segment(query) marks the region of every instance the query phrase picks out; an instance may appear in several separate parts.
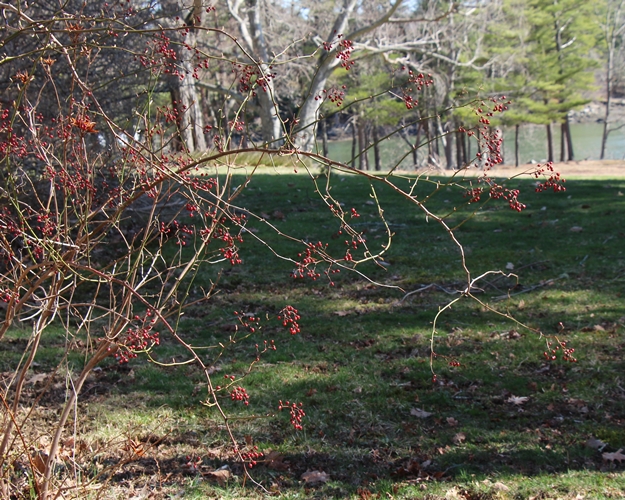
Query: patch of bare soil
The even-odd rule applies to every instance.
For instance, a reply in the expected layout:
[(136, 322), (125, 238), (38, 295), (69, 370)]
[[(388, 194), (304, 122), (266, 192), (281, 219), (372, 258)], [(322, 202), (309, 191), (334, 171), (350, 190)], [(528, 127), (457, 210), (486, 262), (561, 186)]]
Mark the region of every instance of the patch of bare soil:
[[(594, 179), (598, 178), (605, 179), (620, 179), (625, 178), (625, 161), (621, 160), (586, 160), (580, 161), (554, 163), (554, 170), (560, 173), (564, 179), (571, 178)], [(491, 176), (496, 177), (528, 176), (536, 170), (537, 165), (531, 164), (525, 164), (518, 167), (511, 165), (499, 165), (489, 170)], [(463, 177), (476, 177), (482, 174), (481, 170), (471, 168), (462, 172)], [(432, 175), (452, 175), (458, 172), (452, 171), (436, 171), (432, 170)]]

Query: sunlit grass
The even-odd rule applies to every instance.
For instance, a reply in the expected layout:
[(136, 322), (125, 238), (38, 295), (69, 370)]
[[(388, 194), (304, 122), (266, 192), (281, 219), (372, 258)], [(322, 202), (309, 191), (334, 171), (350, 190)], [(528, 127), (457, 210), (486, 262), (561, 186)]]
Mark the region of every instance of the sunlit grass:
[[(277, 470), (260, 464), (252, 473), (267, 489), (287, 498), (368, 498), (366, 494), (404, 498), (578, 498), (617, 498), (624, 487), (623, 464), (603, 462), (600, 452), (583, 444), (592, 436), (604, 441), (609, 452), (625, 446), (623, 333), (625, 313), (624, 197), (625, 181), (569, 183), (567, 194), (536, 194), (529, 182), (519, 182), (527, 209), (519, 215), (492, 201), (481, 207), (465, 206), (460, 189), (444, 187), (431, 198), (430, 209), (445, 215), (454, 204), (463, 207), (449, 216), (458, 222), (479, 208), (474, 217), (454, 232), (464, 246), (473, 276), (493, 268), (518, 276), (489, 275), (480, 284), (476, 296), (483, 304), (466, 297), (432, 323), (437, 312), (467, 283), (459, 265), (459, 252), (439, 225), (432, 223), (417, 208), (384, 188), (376, 189), (394, 238), (383, 267), (369, 262), (357, 268), (375, 283), (346, 272), (334, 276), (334, 286), (323, 276), (315, 281), (292, 279), (293, 262), (275, 259), (269, 250), (244, 234), (241, 267), (224, 264), (199, 270), (193, 286), (200, 287), (218, 279), (221, 290), (211, 301), (188, 311), (178, 325), (178, 333), (201, 353), (203, 361), (214, 368), (213, 381), (218, 385), (226, 374), (235, 375), (251, 396), (249, 407), (225, 397), (224, 405), (238, 440), (281, 453), (287, 465)], [(162, 439), (163, 444), (146, 447), (145, 471), (156, 461), (175, 477), (175, 484), (163, 482), (162, 489), (185, 498), (261, 498), (234, 463), (223, 421), (216, 410), (200, 404), (207, 396), (205, 380), (195, 365), (161, 367), (141, 357), (122, 367), (109, 358), (89, 380), (76, 424), (88, 441), (102, 447), (102, 454), (119, 455), (128, 440)], [(306, 240), (328, 242), (328, 251), (341, 256), (346, 243), (335, 236), (338, 226), (305, 175), (258, 175), (237, 202), (247, 210), (266, 213), (273, 226)], [(370, 202), (371, 187), (365, 180), (345, 178), (336, 182), (331, 194), (360, 213), (359, 226), (372, 248), (385, 242), (384, 226)], [(33, 374), (50, 372), (68, 347), (64, 329), (55, 327), (46, 332)], [(198, 455), (207, 471), (227, 464), (235, 472), (225, 486), (181, 471), (188, 455)], [(11, 330), (3, 340), (0, 362), (4, 372), (16, 363), (31, 332), (27, 327)], [(283, 241), (258, 219), (248, 224), (281, 255), (296, 261), (303, 244)], [(547, 362), (543, 356), (548, 338), (555, 335), (576, 349), (577, 363)], [(271, 318), (288, 303), (301, 311), (301, 334), (292, 336)], [(252, 312), (262, 318), (260, 330), (248, 338), (233, 332), (234, 311)], [(164, 334), (162, 344), (152, 352), (154, 359), (165, 364), (188, 359), (188, 353)], [(289, 424), (289, 414), (277, 411), (279, 400), (302, 401), (306, 412), (304, 430), (296, 433)], [(274, 339), (278, 350), (263, 354), (249, 374), (247, 370), (256, 357), (255, 344)], [(309, 469), (328, 473), (328, 483), (307, 486), (301, 476)], [(84, 352), (71, 348), (67, 359), (79, 368)], [(488, 306), (515, 317), (518, 323), (489, 311)], [(430, 184), (417, 190), (421, 199), (433, 191)], [(119, 491), (123, 483), (111, 480), (110, 492)], [(405, 295), (431, 283), (440, 286)], [(141, 475), (129, 462), (124, 470)]]

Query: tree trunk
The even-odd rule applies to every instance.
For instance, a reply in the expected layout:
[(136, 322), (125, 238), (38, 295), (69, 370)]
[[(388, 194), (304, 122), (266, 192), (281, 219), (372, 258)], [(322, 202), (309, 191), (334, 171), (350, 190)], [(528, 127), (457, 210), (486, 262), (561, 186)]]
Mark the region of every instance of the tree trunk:
[(325, 120), (321, 120), (322, 145), (323, 155), (327, 157), (328, 155), (328, 142), (327, 127), (327, 123)]
[(573, 144), (570, 127), (569, 118), (567, 114), (564, 119), (564, 130), (566, 139), (566, 143), (568, 151), (568, 161), (574, 161), (574, 155)]
[(445, 156), (446, 164), (446, 169), (453, 169), (453, 134), (449, 133), (450, 124), (448, 120), (443, 126), (440, 116), (437, 120), (438, 124), (438, 129), (442, 142)]
[(359, 165), (359, 170), (363, 171), (368, 170), (367, 153), (366, 149), (365, 134), (365, 126), (362, 120), (359, 120), (357, 124), (358, 134)]
[(467, 143), (468, 139), (467, 135), (464, 131), (461, 135), (461, 139), (462, 157), (462, 163), (465, 168), (468, 165), (469, 161), (468, 162)]
[(566, 161), (566, 132), (565, 125), (564, 121), (563, 121), (560, 126), (561, 130), (560, 151), (560, 161), (562, 162)]
[(413, 164), (415, 168), (418, 168), (418, 150), (420, 146), (420, 136), (422, 128), (422, 123), (423, 122), (419, 121), (416, 126), (416, 134), (414, 144), (412, 151), (413, 159)]
[[(336, 68), (341, 64), (342, 60), (338, 57), (335, 48), (328, 52), (324, 51), (312, 80), (306, 97), (297, 116), (298, 124), (294, 141), (298, 148), (307, 151), (313, 149), (319, 110), (323, 103), (323, 99), (315, 99), (316, 96), (322, 95), (328, 79)], [(360, 38), (388, 21), (402, 4), (402, 0), (396, 0), (380, 18), (370, 24), (346, 35), (348, 24), (353, 12), (361, 3), (357, 0), (347, 0), (338, 14), (326, 43), (335, 42), (337, 34), (343, 34), (345, 39), (352, 40)]]
[(269, 49), (263, 32), (260, 14), (261, 7), (259, 0), (247, 0), (247, 21), (238, 13), (242, 3), (228, 0), (228, 9), (237, 22), (243, 39), (247, 45), (249, 50), (256, 59), (252, 59), (252, 64), (264, 79), (264, 86), (255, 88), (260, 110), (261, 126), (261, 132), (263, 140), (269, 147), (279, 147), (282, 143), (282, 126), (273, 81), (269, 76), (272, 72), (269, 66)]
[(455, 134), (456, 156), (456, 167), (457, 169), (461, 169), (463, 165), (462, 152), (462, 137), (463, 133), (457, 130)]
[(358, 138), (357, 137), (357, 117), (353, 116), (351, 121), (352, 129), (352, 137), (351, 160), (351, 166), (355, 168), (356, 155)]
[(424, 126), (424, 130), (426, 137), (427, 147), (428, 151), (427, 156), (427, 165), (429, 166), (433, 157), (434, 152), (433, 145), (431, 139), (430, 120), (426, 118)]
[(380, 171), (381, 169), (380, 151), (379, 144), (379, 139), (378, 130), (377, 126), (373, 125), (372, 128), (373, 145), (374, 149), (374, 154), (375, 166), (374, 164), (375, 171)]
[[(204, 134), (204, 122), (200, 96), (195, 84), (195, 79), (191, 76), (195, 70), (192, 61), (186, 57), (188, 51), (178, 50), (177, 54), (181, 67), (181, 73), (185, 76), (182, 80), (177, 76), (169, 77), (169, 85), (172, 98), (172, 104), (177, 111), (178, 117), (177, 123), (179, 142), (176, 146), (178, 150), (185, 150), (190, 153), (207, 150)], [(196, 35), (192, 29), (184, 40), (192, 47), (196, 44)]]
[(610, 131), (609, 126), (610, 112), (613, 89), (614, 77), (614, 65), (617, 48), (622, 51), (623, 36), (625, 32), (625, 24), (623, 21), (623, 10), (625, 7), (625, 2), (622, 0), (614, 3), (609, 2), (606, 14), (605, 22), (602, 26), (607, 47), (606, 76), (606, 97), (600, 159), (605, 159), (606, 146), (608, 137)]
[(553, 150), (553, 140), (552, 133), (551, 124), (547, 124), (546, 127), (547, 138), (548, 156), (547, 160), (548, 162), (552, 162), (554, 161)]
[(515, 127), (515, 147), (514, 145), (515, 151), (515, 167), (518, 167), (520, 162), (519, 161), (519, 138), (520, 124), (516, 124)]

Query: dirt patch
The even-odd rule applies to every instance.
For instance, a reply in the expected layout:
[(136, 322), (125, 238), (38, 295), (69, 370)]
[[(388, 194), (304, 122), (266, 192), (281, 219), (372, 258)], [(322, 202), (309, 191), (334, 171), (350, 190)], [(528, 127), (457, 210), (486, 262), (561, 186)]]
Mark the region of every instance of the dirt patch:
[[(625, 161), (621, 160), (587, 160), (581, 161), (554, 163), (555, 172), (559, 172), (564, 179), (570, 178), (587, 179), (621, 179), (625, 178)], [(536, 170), (537, 164), (525, 164), (518, 167), (510, 165), (503, 165), (497, 166), (489, 170), (492, 176), (497, 177), (528, 176)], [(481, 170), (470, 168), (463, 172), (463, 177), (476, 177), (482, 174)], [(431, 175), (458, 175), (457, 171), (441, 170), (431, 170)]]

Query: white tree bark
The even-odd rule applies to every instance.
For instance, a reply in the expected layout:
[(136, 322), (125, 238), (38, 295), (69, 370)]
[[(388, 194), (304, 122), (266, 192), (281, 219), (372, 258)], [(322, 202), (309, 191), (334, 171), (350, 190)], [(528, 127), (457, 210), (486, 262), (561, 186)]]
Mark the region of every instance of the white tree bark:
[[(314, 148), (319, 111), (323, 103), (323, 99), (315, 99), (315, 97), (321, 95), (326, 85), (328, 79), (336, 68), (341, 64), (341, 59), (337, 57), (337, 50), (334, 46), (330, 51), (324, 53), (321, 57), (317, 70), (312, 79), (308, 93), (301, 107), (297, 118), (298, 122), (295, 132), (294, 143), (298, 149), (310, 151)], [(369, 33), (390, 20), (404, 0), (396, 0), (383, 16), (371, 24), (349, 34), (344, 34), (348, 27), (350, 17), (358, 5), (358, 0), (345, 0), (343, 7), (337, 16), (326, 43), (330, 43), (336, 40), (337, 35), (343, 35), (341, 39), (355, 40)]]
[(281, 145), (284, 136), (282, 123), (279, 114), (279, 109), (275, 94), (275, 86), (271, 77), (269, 50), (263, 32), (260, 14), (260, 0), (246, 0), (247, 20), (242, 12), (242, 0), (228, 0), (228, 6), (230, 13), (237, 22), (243, 39), (253, 64), (257, 67), (261, 77), (266, 78), (264, 86), (255, 89), (259, 104), (261, 119), (261, 132), (263, 140), (268, 146), (275, 147)]
[[(190, 153), (206, 151), (207, 147), (204, 135), (204, 123), (199, 93), (193, 76), (195, 67), (193, 59), (194, 50), (186, 50), (183, 45), (176, 45), (176, 55), (179, 62), (181, 77), (173, 74), (168, 81), (179, 115), (179, 119), (177, 123), (182, 149)], [(197, 30), (192, 27), (201, 23), (203, 16), (203, 10), (200, 0), (195, 0), (186, 18), (190, 29), (186, 36), (178, 41), (194, 48), (197, 41)], [(171, 6), (179, 12), (182, 8), (180, 0)]]

